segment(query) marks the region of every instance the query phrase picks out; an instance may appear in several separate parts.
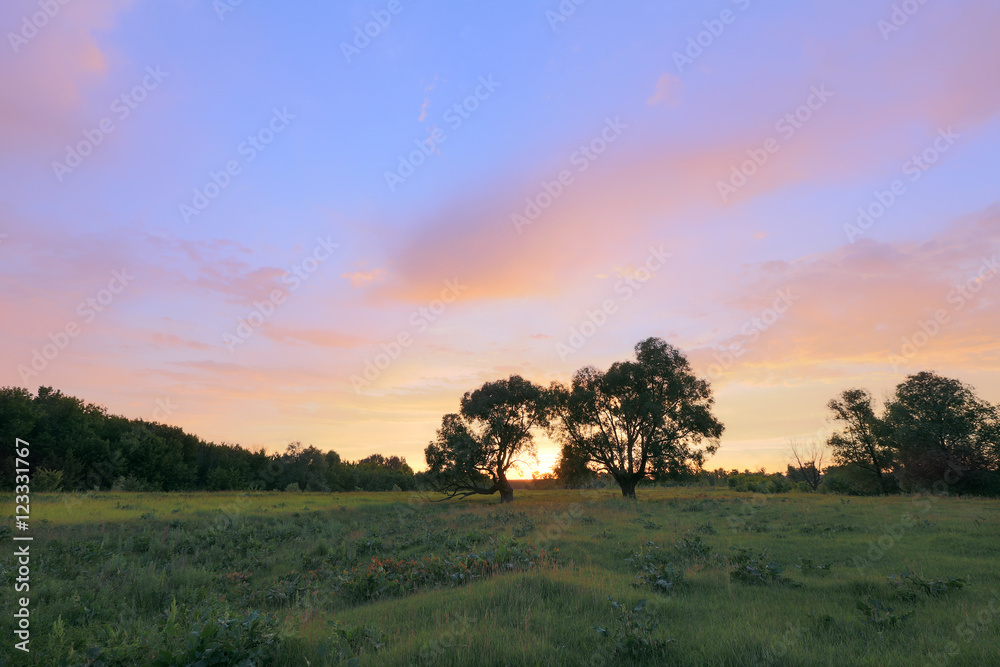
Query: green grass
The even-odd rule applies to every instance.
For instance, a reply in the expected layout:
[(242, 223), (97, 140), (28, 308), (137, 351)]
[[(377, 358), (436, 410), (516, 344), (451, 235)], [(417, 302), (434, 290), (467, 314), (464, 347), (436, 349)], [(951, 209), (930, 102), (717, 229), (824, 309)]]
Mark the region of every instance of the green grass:
[[(164, 664), (192, 662), (214, 647), (221, 665), (247, 655), (264, 665), (344, 664), (354, 656), (364, 665), (672, 664), (691, 665), (1000, 665), (1000, 503), (994, 500), (938, 497), (845, 498), (818, 494), (748, 495), (715, 488), (640, 489), (638, 503), (624, 501), (613, 491), (518, 491), (514, 505), (501, 507), (494, 498), (442, 503), (417, 502), (404, 493), (313, 494), (309, 493), (35, 494), (32, 505), (31, 654), (13, 651), (14, 569), (10, 555), (1, 562), (7, 591), (0, 612), (0, 664), (147, 664), (160, 655)], [(617, 640), (600, 636), (597, 625), (618, 636), (666, 641), (663, 654), (637, 658), (613, 655)], [(644, 562), (672, 561), (681, 572), (670, 591), (636, 578)], [(778, 578), (733, 577), (731, 558), (745, 548), (755, 567), (781, 569)], [(632, 614), (656, 629), (623, 634), (609, 597), (629, 610), (645, 598), (646, 608)], [(922, 585), (956, 578), (962, 583)], [(857, 603), (874, 610), (868, 619)]]

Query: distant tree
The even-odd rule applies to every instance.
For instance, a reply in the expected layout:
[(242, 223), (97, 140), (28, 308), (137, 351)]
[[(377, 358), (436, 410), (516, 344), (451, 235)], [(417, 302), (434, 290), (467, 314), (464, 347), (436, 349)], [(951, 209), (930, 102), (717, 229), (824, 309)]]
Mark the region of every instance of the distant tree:
[(415, 489), (415, 480), (413, 471), (403, 458), (396, 456), (387, 457), (380, 454), (373, 454), (352, 465), (357, 488), (372, 491), (390, 491), (396, 488), (403, 489)]
[(793, 489), (789, 480), (779, 473), (767, 473), (762, 469), (757, 472), (738, 473), (727, 478), (727, 486), (736, 491), (768, 494), (779, 493), (784, 493)]
[(904, 487), (910, 489), (927, 488), (939, 481), (974, 491), (985, 484), (991, 487), (996, 484), (995, 476), (1000, 466), (997, 456), (997, 438), (1000, 415), (997, 408), (979, 398), (972, 387), (957, 380), (943, 377), (932, 372), (922, 372), (909, 376), (897, 386), (893, 397), (886, 407), (886, 421), (891, 441), (900, 465)]
[(893, 463), (893, 454), (888, 441), (884, 422), (876, 415), (872, 397), (867, 390), (854, 388), (843, 391), (841, 395), (827, 403), (832, 413), (832, 420), (841, 428), (827, 439), (835, 461), (840, 466), (850, 465), (867, 472), (875, 477), (882, 492), (887, 493), (891, 490), (892, 482), (888, 475)]
[(409, 468), (404, 458), (397, 456), (391, 456), (387, 457), (381, 454), (376, 453), (369, 456), (362, 460), (358, 461), (358, 465), (369, 465), (375, 467), (384, 468), (388, 470), (399, 471)]
[[(555, 382), (550, 389), (552, 408), (560, 439), (582, 458), (610, 474), (619, 485), (624, 497), (634, 498), (637, 484), (644, 478), (700, 469), (707, 455), (715, 452), (724, 427), (711, 412), (713, 400), (709, 383), (694, 376), (687, 360), (681, 352), (661, 339), (649, 337), (635, 346), (636, 361), (615, 362), (605, 373), (589, 366), (576, 371), (569, 389)], [(696, 448), (707, 440), (704, 449)]]
[(546, 424), (545, 394), (542, 388), (513, 374), (509, 379), (486, 383), (481, 387), (462, 396), (460, 413), (445, 415), (436, 437), (424, 451), (428, 469), (427, 477), (434, 489), (446, 494), (450, 498), (499, 492), (502, 503), (513, 502), (513, 490), (507, 478), (508, 472), (522, 454), (534, 454), (533, 430)]
[[(886, 491), (877, 478), (869, 471), (852, 464), (841, 466), (827, 466), (823, 472), (823, 477), (818, 491), (826, 493), (832, 493), (848, 495), (869, 496), (885, 495)], [(894, 486), (894, 478), (886, 478), (892, 491), (897, 491), (898, 487)]]
[(822, 478), (823, 464), (826, 453), (825, 448), (820, 444), (815, 442), (808, 444), (793, 441), (789, 444), (792, 463), (788, 465), (787, 473), (792, 482), (804, 482), (814, 491), (818, 489)]
[(597, 478), (597, 473), (589, 466), (587, 457), (568, 443), (564, 443), (561, 449), (559, 457), (553, 469), (553, 476), (560, 486), (568, 488), (581, 488), (594, 482)]

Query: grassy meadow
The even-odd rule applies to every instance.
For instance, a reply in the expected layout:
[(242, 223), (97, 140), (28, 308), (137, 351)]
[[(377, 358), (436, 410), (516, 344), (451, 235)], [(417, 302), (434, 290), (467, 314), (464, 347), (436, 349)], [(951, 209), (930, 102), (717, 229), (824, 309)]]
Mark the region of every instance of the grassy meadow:
[(41, 665), (234, 664), (321, 665), (536, 665), (668, 664), (689, 665), (1000, 665), (1000, 502), (986, 499), (925, 496), (858, 498), (799, 493), (764, 496), (710, 488), (640, 488), (638, 502), (625, 501), (614, 491), (517, 491), (514, 504), (500, 506), (495, 497), (432, 503), (407, 493), (156, 493), (34, 494), (31, 521), (31, 653), (13, 650), (15, 568), (9, 527), (3, 529), (6, 545), (0, 663)]

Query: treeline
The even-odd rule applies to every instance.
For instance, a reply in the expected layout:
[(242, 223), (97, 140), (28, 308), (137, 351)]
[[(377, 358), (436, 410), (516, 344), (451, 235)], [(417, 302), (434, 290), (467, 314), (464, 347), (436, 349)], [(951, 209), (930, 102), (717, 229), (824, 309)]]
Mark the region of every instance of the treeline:
[(979, 398), (972, 386), (927, 371), (907, 376), (880, 409), (868, 390), (857, 388), (846, 390), (827, 404), (832, 418), (839, 429), (827, 442), (837, 467), (825, 470), (823, 485), (836, 492), (866, 494), (931, 491), (1000, 496), (1000, 408)]
[[(798, 490), (854, 495), (882, 495), (921, 492), (1000, 496), (1000, 407), (979, 398), (972, 386), (926, 371), (907, 376), (880, 408), (868, 390), (857, 388), (847, 389), (827, 404), (832, 422), (838, 428), (824, 444), (791, 447), (792, 462), (784, 474), (731, 470), (678, 470), (669, 475), (650, 476), (651, 483), (724, 486), (740, 491), (776, 493)], [(536, 479), (537, 486), (578, 488), (604, 485), (607, 481), (591, 463), (565, 448), (552, 474)], [(835, 465), (823, 466), (827, 454)]]
[[(335, 451), (325, 452), (293, 442), (283, 453), (269, 454), (262, 448), (254, 451), (231, 444), (209, 443), (176, 427), (108, 414), (105, 408), (66, 395), (49, 387), (40, 387), (36, 396), (24, 388), (0, 387), (0, 430), (7, 443), (17, 438), (30, 442), (30, 463), (33, 491), (127, 490), (132, 491), (228, 490), (383, 491), (416, 489), (415, 474), (403, 458), (376, 454), (355, 462), (343, 461)], [(15, 459), (5, 455), (0, 463), (0, 489), (13, 490)]]

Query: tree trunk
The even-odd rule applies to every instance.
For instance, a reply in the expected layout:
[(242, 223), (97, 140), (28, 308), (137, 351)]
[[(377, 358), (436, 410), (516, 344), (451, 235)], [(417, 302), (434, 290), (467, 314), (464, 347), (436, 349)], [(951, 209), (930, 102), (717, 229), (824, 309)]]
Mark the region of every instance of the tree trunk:
[(513, 489), (510, 484), (505, 478), (501, 477), (498, 483), (501, 503), (510, 503), (514, 501), (514, 496)]
[(636, 486), (639, 480), (638, 476), (634, 474), (622, 474), (615, 478), (619, 484), (624, 498), (636, 499)]

